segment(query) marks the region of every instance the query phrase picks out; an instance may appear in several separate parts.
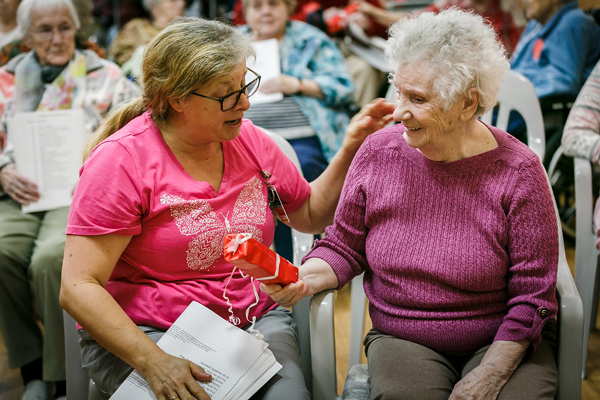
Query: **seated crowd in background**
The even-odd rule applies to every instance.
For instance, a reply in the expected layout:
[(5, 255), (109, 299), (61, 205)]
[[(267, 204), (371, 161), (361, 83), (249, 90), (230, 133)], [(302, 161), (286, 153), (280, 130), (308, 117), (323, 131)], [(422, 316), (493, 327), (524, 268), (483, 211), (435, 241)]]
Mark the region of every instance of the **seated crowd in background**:
[[(567, 101), (575, 98), (600, 57), (600, 26), (580, 9), (576, 0), (531, 0), (523, 2), (525, 12), (529, 21), (519, 41), (511, 60), (511, 69), (522, 74), (531, 81), (541, 102)], [(563, 125), (553, 127), (547, 124), (546, 129), (546, 166), (560, 143)], [(508, 129), (509, 133), (526, 142), (526, 129), (524, 121), (518, 114), (512, 112)]]
[[(0, 112), (2, 128), (8, 144), (0, 155), (0, 327), (7, 350), (9, 368), (20, 368), (25, 386), (24, 399), (48, 399), (65, 394), (65, 369), (63, 311), (58, 302), (68, 207), (25, 214), (20, 207), (39, 200), (38, 185), (22, 174), (16, 166), (14, 155), (17, 148), (12, 146), (11, 135), (20, 133), (7, 130), (7, 121), (18, 113), (73, 109), (83, 109), (85, 113), (85, 128), (80, 134), (86, 138), (90, 136), (108, 112), (116, 105), (138, 94), (140, 89), (123, 75), (117, 65), (98, 56), (95, 52), (77, 50), (75, 44), (80, 23), (77, 12), (70, 0), (23, 0), (18, 9), (17, 20), (23, 35), (23, 41), (32, 50), (19, 54), (0, 69)], [(43, 331), (38, 324), (38, 320), (43, 324)]]

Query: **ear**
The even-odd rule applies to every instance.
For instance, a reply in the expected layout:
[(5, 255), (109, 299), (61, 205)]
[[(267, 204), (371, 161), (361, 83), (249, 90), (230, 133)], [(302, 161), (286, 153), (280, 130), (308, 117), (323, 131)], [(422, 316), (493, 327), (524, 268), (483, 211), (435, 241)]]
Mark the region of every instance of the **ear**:
[(470, 88), (467, 92), (464, 98), (463, 106), (460, 112), (459, 117), (461, 121), (466, 121), (470, 120), (474, 116), (479, 104), (480, 100), (480, 94), (477, 88)]
[(168, 100), (169, 104), (173, 110), (179, 113), (183, 112), (183, 107), (182, 100), (180, 99), (170, 99)]

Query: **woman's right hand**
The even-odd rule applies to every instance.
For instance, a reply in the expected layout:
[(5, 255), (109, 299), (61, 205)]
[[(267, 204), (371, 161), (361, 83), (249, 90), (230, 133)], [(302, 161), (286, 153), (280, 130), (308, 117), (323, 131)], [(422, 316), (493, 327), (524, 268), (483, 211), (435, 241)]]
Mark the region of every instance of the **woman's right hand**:
[(14, 164), (9, 164), (0, 169), (0, 184), (5, 192), (13, 199), (17, 202), (23, 205), (27, 205), (40, 199), (40, 195), (37, 184), (25, 177), (19, 172)]
[(140, 372), (143, 374), (158, 400), (173, 400), (177, 399), (186, 400), (190, 399), (207, 400), (211, 400), (205, 390), (195, 381), (210, 382), (212, 377), (199, 366), (188, 360), (172, 356), (164, 352), (160, 351), (157, 357), (150, 359), (148, 368)]

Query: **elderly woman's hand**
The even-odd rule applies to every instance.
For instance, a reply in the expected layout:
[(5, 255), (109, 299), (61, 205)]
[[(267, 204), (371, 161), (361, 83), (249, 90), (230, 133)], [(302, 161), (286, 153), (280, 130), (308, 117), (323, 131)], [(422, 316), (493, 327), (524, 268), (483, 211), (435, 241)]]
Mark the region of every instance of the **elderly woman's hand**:
[(500, 372), (495, 370), (490, 365), (480, 365), (471, 371), (462, 379), (456, 384), (450, 397), (449, 400), (495, 400), (507, 381)]
[(301, 279), (296, 282), (282, 287), (281, 285), (275, 284), (266, 285), (261, 283), (260, 290), (270, 296), (272, 300), (284, 307), (292, 307), (298, 303), (308, 292), (308, 287)]
[(0, 184), (6, 193), (17, 202), (23, 205), (27, 205), (31, 202), (35, 202), (39, 199), (40, 195), (38, 191), (38, 185), (24, 176), (19, 172), (14, 164), (8, 164), (0, 170)]
[(378, 98), (363, 107), (351, 120), (347, 128), (342, 144), (342, 148), (355, 153), (366, 138), (370, 134), (385, 127), (393, 118), (392, 114), (395, 107), (393, 103), (388, 102), (384, 99)]
[(172, 356), (161, 351), (156, 358), (151, 359), (148, 363), (149, 367), (141, 372), (145, 377), (148, 383), (156, 396), (157, 400), (186, 399), (194, 398), (200, 400), (209, 400), (210, 398), (203, 389), (196, 381), (210, 382), (211, 376), (200, 367), (188, 360)]
[(455, 386), (448, 400), (492, 400), (496, 399), (499, 393), (518, 367), (530, 343), (524, 339), (520, 341), (495, 341), (487, 350), (479, 365), (463, 377)]

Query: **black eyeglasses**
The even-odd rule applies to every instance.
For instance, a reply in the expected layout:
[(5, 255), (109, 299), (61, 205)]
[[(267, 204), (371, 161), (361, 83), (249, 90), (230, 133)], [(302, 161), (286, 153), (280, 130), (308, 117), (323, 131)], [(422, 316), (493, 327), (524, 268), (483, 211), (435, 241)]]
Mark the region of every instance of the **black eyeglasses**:
[(242, 93), (248, 98), (257, 92), (260, 82), (261, 76), (254, 71), (249, 68), (247, 69), (251, 72), (257, 77), (241, 89), (233, 92), (221, 98), (211, 97), (203, 95), (193, 92), (190, 93), (203, 98), (219, 101), (221, 105), (221, 110), (224, 112), (233, 109), (238, 103)]

